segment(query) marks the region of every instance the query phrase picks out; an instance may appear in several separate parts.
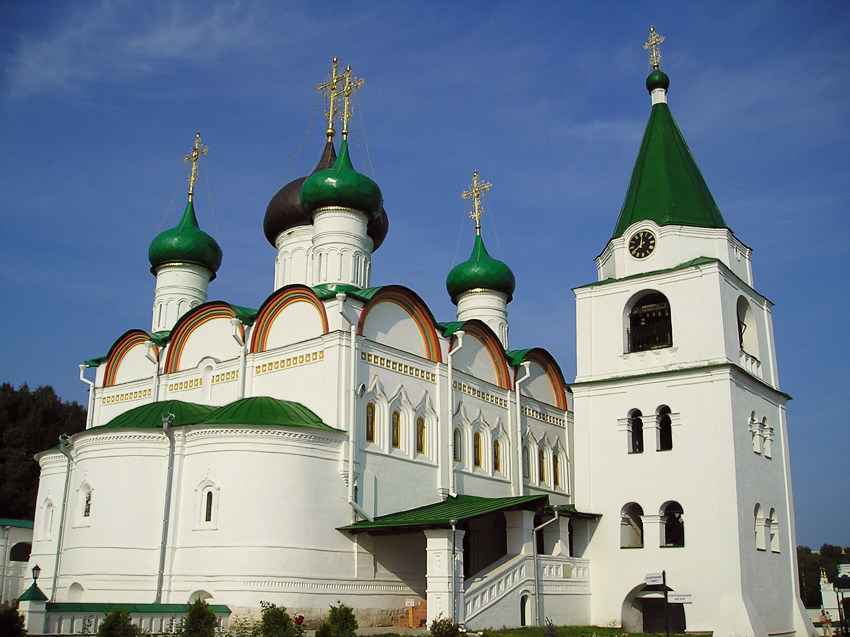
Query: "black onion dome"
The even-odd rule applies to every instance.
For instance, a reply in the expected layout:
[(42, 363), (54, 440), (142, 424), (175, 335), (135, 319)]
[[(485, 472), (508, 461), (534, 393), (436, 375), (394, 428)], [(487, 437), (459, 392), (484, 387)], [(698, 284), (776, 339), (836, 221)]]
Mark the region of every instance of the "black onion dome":
[[(311, 225), (312, 221), (303, 211), (300, 202), (300, 191), (303, 183), (309, 175), (307, 175), (288, 183), (275, 194), (268, 205), (265, 215), (263, 225), (264, 234), (271, 245), (276, 247), (276, 239), (282, 232), (298, 226)], [(337, 155), (332, 141), (327, 141), (320, 159), (314, 170), (310, 174), (331, 168), (336, 160)], [(373, 241), (380, 243), (374, 236)], [(385, 229), (383, 235), (387, 235)]]
[(376, 251), (382, 244), (388, 232), (389, 224), (387, 213), (383, 207), (380, 213), (377, 217), (370, 219), (367, 225), (367, 234), (373, 241), (372, 252)]

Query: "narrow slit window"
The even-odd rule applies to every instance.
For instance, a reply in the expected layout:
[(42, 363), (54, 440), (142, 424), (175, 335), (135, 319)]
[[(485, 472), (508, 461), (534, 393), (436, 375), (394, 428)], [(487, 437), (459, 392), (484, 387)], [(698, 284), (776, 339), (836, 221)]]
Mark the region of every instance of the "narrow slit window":
[(400, 448), (400, 415), (398, 411), (393, 411), (391, 421), (391, 439), (393, 448)]
[(366, 425), (365, 430), (366, 442), (375, 443), (375, 405), (372, 403), (368, 403), (366, 407)]
[(425, 421), (423, 417), (418, 417), (416, 423), (416, 452), (419, 454), (425, 454)]

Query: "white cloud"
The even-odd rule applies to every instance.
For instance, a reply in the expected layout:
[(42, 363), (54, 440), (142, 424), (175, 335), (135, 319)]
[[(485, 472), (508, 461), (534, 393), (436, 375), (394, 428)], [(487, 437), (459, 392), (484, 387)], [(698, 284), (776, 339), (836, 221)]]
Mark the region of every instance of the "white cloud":
[(82, 93), (93, 82), (127, 81), (154, 70), (164, 60), (208, 65), (235, 50), (261, 47), (264, 42), (260, 18), (252, 11), (242, 10), (241, 5), (207, 7), (202, 13), (191, 10), (192, 6), (184, 3), (173, 4), (114, 2), (106, 0), (98, 4), (71, 7), (65, 15), (58, 14), (44, 33), (23, 32), (4, 65), (9, 97), (19, 100), (47, 92)]

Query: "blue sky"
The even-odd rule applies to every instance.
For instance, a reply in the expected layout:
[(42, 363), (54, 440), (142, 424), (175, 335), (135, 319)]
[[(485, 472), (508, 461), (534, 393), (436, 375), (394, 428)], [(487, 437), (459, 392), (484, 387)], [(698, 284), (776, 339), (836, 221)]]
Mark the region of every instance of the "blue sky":
[(543, 346), (557, 357), (568, 379), (575, 377), (574, 287), (596, 279), (594, 259), (613, 231), (651, 105), (643, 84), (650, 67), (643, 45), (651, 23), (665, 38), (662, 67), (671, 78), (669, 105), (729, 226), (753, 251), (755, 287), (772, 301), (782, 389), (793, 396), (788, 412), (799, 544), (850, 544), (850, 432), (842, 397), (848, 382), (848, 204), (850, 69), (850, 4), (843, 2), (654, 3), (490, 2), (230, 3), (208, 2), (5, 2), (0, 5), (0, 172), (2, 381), (54, 386), (63, 399), (86, 401), (76, 364), (105, 352), (129, 328), (149, 329), (154, 283), (147, 260), (148, 243), (161, 230), (176, 224), (185, 202), (187, 168), (183, 162), (197, 130), (210, 150), (202, 162), (195, 201), (201, 226), (220, 241), (225, 258), (209, 297), (255, 308), (272, 292), (274, 251), (261, 232), (267, 202), (283, 184), (312, 170), (320, 152), (325, 128), (315, 87), (327, 77), (334, 54), (364, 79), (351, 147), (355, 166), (379, 181), (391, 223), (388, 239), (373, 257), (373, 284), (402, 283), (418, 292), (441, 322), (455, 317), (444, 287), (447, 271), (471, 251), (473, 230), (461, 195), (475, 170), (494, 185), (485, 201), (484, 236), (491, 254), (506, 261), (517, 275), (517, 290), (510, 308), (511, 347)]

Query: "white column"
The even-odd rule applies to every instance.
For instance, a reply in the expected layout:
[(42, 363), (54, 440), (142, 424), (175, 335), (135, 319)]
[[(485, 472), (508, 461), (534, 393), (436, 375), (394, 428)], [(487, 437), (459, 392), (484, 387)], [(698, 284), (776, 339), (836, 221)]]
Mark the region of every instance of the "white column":
[(287, 285), (298, 284), (312, 286), (312, 241), (315, 228), (311, 225), (295, 226), (279, 235), (276, 240), (277, 256), (275, 262), (275, 268), (274, 289), (277, 290)]
[(522, 510), (520, 511), (506, 511), (504, 514), (506, 520), (507, 552), (508, 556), (519, 555), (533, 556), (535, 551), (534, 542), (532, 535), (534, 526), (533, 521), (535, 512), (531, 511)]
[(479, 289), (461, 293), (457, 298), (457, 321), (464, 321), (472, 319), (479, 319), (488, 325), (499, 338), (504, 348), (508, 349), (507, 295), (499, 291)]
[(463, 622), (465, 604), (463, 586), (463, 538), (466, 532), (458, 529), (454, 534), (454, 543), (452, 529), (425, 530), (427, 551), (426, 593), (427, 599), (428, 624), (438, 617), (454, 618), (457, 623)]
[(367, 237), (367, 219), (364, 214), (347, 208), (327, 207), (314, 212), (313, 217), (314, 233), (312, 241), (313, 251), (311, 261), (313, 285), (332, 284), (347, 284), (362, 288), (368, 287), (370, 268), (372, 240)]

